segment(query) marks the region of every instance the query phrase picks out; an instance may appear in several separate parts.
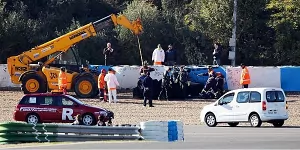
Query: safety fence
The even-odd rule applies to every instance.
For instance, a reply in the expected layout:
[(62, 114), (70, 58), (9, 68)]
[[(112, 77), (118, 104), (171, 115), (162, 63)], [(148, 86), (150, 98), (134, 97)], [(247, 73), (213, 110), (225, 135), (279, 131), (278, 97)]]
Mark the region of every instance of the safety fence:
[(91, 126), (69, 125), (65, 125), (43, 124), (36, 124), (14, 123), (4, 123), (0, 124), (0, 141), (2, 144), (9, 143), (16, 143), (25, 142), (23, 143), (32, 142), (59, 142), (82, 141), (91, 141), (112, 140), (135, 140), (142, 139), (140, 135), (139, 127), (125, 126)]
[[(300, 91), (300, 86), (298, 86), (300, 81), (295, 79), (294, 75), (300, 73), (300, 66), (289, 66), (267, 67), (263, 66), (255, 67), (250, 66), (248, 67), (251, 77), (251, 83), (248, 87), (276, 87), (283, 88), (284, 91), (288, 91), (295, 92)], [(118, 65), (120, 66), (112, 66), (112, 68), (116, 71), (116, 75), (122, 89), (131, 89), (136, 87), (138, 81), (139, 75), (140, 66)], [(220, 72), (225, 75), (226, 79), (225, 90), (231, 90), (241, 88), (239, 81), (240, 79), (241, 69), (240, 67), (220, 66), (221, 67), (215, 66), (214, 69), (215, 71)], [(207, 77), (196, 76), (201, 73), (207, 72), (207, 66), (186, 66), (190, 71), (189, 76), (192, 82), (198, 83), (205, 84)], [(0, 88), (13, 87), (20, 87), (20, 85), (15, 85), (10, 81), (10, 77), (8, 73), (6, 64), (0, 64)], [(154, 79), (161, 80), (164, 72), (167, 67), (165, 66), (149, 66), (156, 69), (156, 71), (152, 72), (150, 76)], [(95, 69), (99, 71), (102, 69), (107, 69), (111, 66), (96, 65), (90, 65), (90, 69)]]

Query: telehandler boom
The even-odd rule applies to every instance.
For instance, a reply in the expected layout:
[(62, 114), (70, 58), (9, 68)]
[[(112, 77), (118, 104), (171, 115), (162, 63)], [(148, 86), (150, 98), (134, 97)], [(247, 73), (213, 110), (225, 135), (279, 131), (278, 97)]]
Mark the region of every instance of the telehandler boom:
[[(115, 26), (120, 25), (131, 30), (133, 34), (137, 35), (142, 32), (142, 26), (140, 20), (138, 19), (132, 22), (127, 19), (124, 15), (116, 15), (112, 14), (95, 22), (90, 23), (70, 32), (50, 41), (26, 51), (21, 54), (16, 56), (12, 56), (7, 59), (8, 71), (11, 78), (12, 83), (17, 84), (21, 84), (22, 91), (26, 94), (31, 93), (43, 93), (54, 90), (58, 90), (58, 76), (60, 68), (48, 66), (59, 56), (73, 47), (77, 43), (86, 39), (97, 35), (97, 33), (109, 26)], [(67, 70), (67, 91), (75, 91), (76, 95), (80, 97), (87, 98), (96, 96), (98, 94), (97, 83), (97, 75), (87, 71), (81, 72), (76, 72)], [(31, 64), (53, 54), (57, 54), (55, 57), (51, 58), (44, 62), (38, 65), (36, 64)]]

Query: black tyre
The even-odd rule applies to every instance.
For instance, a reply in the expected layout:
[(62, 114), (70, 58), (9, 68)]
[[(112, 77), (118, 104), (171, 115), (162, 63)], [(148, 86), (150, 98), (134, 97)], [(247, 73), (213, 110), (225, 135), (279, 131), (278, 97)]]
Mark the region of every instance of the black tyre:
[(75, 82), (74, 90), (76, 94), (76, 95), (82, 98), (92, 98), (96, 96), (97, 94), (98, 88), (97, 90), (97, 85), (94, 79), (92, 78), (94, 77), (88, 76), (81, 76), (77, 78)]
[(35, 74), (28, 74), (24, 76), (21, 82), (22, 83), (21, 87), (23, 92), (25, 93), (23, 94), (36, 93), (46, 93), (47, 91), (47, 87), (46, 83), (39, 75)]
[(231, 127), (235, 127), (240, 123), (238, 122), (231, 122), (233, 123), (229, 123), (227, 124)]
[(205, 122), (207, 125), (207, 126), (211, 127), (215, 127), (217, 125), (217, 121), (215, 115), (212, 113), (208, 113), (205, 117)]
[(274, 127), (282, 127), (284, 123), (284, 120), (279, 120), (281, 121), (276, 121), (272, 123)]
[(96, 120), (94, 116), (94, 115), (87, 113), (89, 114), (85, 114), (82, 116), (82, 120), (83, 124), (88, 126), (95, 125), (96, 124)]
[(249, 121), (252, 127), (260, 127), (262, 123), (262, 122), (258, 114), (254, 113), (256, 114), (252, 114), (249, 118)]
[(26, 117), (26, 122), (29, 124), (35, 124), (40, 123), (40, 118), (37, 114), (31, 113), (33, 114), (28, 114)]

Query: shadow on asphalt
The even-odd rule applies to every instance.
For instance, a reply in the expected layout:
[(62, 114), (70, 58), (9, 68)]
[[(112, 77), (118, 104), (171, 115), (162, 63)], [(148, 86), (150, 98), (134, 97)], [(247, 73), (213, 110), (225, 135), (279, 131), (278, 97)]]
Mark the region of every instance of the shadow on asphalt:
[(224, 127), (229, 128), (300, 128), (300, 126), (284, 126), (280, 127), (266, 126), (257, 127), (245, 126), (241, 126), (233, 127), (227, 126), (223, 125), (225, 126), (216, 126), (218, 127), (222, 127), (226, 128)]

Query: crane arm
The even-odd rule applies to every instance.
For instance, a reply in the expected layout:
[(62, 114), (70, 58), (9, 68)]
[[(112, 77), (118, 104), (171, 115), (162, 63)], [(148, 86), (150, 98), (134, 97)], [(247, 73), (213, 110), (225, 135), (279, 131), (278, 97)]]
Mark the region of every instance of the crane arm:
[[(94, 22), (90, 23), (70, 32), (50, 41), (43, 44), (35, 47), (28, 51), (26, 51), (19, 55), (10, 57), (7, 59), (8, 71), (11, 77), (12, 82), (16, 84), (19, 83), (18, 78), (21, 74), (30, 69), (30, 63), (37, 61), (41, 59), (57, 52), (63, 53), (67, 51), (74, 45), (83, 40), (93, 36), (96, 36), (98, 32), (110, 26), (115, 26), (120, 25), (131, 30), (133, 34), (137, 35), (141, 33), (143, 28), (142, 27), (141, 22), (138, 18), (136, 21), (131, 22), (123, 15), (116, 16), (114, 13), (108, 16)], [(48, 60), (43, 64), (45, 65), (49, 64), (54, 61), (56, 57)]]

